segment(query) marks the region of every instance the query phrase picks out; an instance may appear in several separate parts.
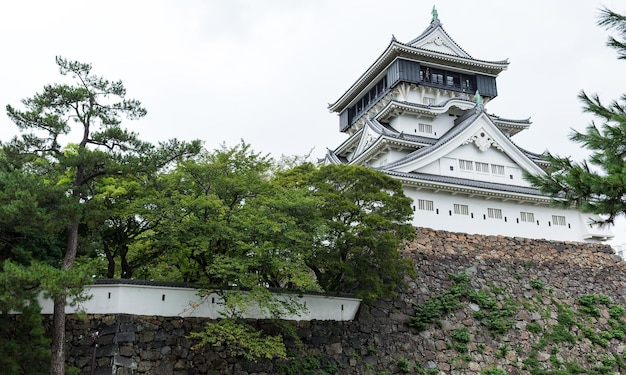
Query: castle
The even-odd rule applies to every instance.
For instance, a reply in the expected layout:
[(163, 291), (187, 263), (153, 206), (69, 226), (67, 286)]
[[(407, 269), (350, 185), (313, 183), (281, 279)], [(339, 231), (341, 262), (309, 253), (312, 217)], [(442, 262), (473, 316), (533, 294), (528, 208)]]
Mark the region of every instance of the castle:
[(434, 7), (431, 24), (419, 36), (404, 44), (393, 37), (386, 49), (329, 109), (339, 115), (339, 129), (349, 137), (334, 150), (328, 150), (323, 162), (363, 165), (375, 168), (401, 181), (406, 195), (413, 199), (413, 225), (450, 231), (554, 240), (600, 242), (614, 237), (609, 230), (591, 224), (592, 215), (573, 209), (555, 208), (548, 197), (544, 196), (524, 179), (524, 173), (541, 174), (546, 166), (540, 155), (521, 148), (512, 141), (513, 136), (531, 126), (529, 119), (507, 119), (488, 113), (486, 104), (498, 96), (496, 78), (508, 65), (508, 61), (487, 61), (474, 58), (456, 43), (444, 29)]

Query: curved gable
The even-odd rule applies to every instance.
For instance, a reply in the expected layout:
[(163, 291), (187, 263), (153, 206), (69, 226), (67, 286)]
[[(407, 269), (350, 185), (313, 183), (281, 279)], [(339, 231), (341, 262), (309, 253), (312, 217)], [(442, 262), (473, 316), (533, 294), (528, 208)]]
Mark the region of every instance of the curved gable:
[(506, 136), (502, 133), (486, 113), (482, 109), (480, 112), (455, 126), (434, 145), (417, 151), (403, 160), (399, 161), (388, 167), (389, 170), (408, 173), (415, 171), (451, 154), (455, 150), (463, 145), (472, 144), (480, 151), (485, 151), (493, 147), (499, 150), (505, 154), (524, 171), (534, 174), (543, 174), (543, 170), (536, 164)]

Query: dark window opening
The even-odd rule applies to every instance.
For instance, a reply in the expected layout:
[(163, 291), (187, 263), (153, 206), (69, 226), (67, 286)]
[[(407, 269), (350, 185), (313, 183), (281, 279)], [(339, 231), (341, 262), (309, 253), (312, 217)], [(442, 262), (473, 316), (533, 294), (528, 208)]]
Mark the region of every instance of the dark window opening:
[(476, 86), (476, 77), (472, 75), (468, 75), (459, 73), (425, 66), (420, 67), (420, 81), (427, 84), (442, 86), (465, 92), (473, 93)]
[(387, 80), (386, 75), (372, 88), (359, 99), (353, 106), (348, 109), (348, 122), (351, 124), (366, 110), (384, 93), (386, 92), (387, 86)]

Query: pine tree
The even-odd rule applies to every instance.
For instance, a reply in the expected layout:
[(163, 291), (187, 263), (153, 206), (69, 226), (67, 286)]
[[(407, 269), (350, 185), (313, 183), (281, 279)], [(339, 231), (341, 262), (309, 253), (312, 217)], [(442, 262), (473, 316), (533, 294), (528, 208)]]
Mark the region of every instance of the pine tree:
[[(544, 156), (549, 163), (545, 175), (526, 176), (527, 180), (546, 194), (553, 198), (557, 205), (568, 207), (574, 205), (585, 212), (602, 215), (602, 219), (596, 221), (596, 225), (613, 224), (616, 217), (626, 213), (626, 94), (608, 104), (603, 104), (598, 95), (588, 95), (585, 91), (581, 91), (578, 97), (583, 103), (583, 110), (595, 116), (599, 123), (591, 122), (583, 132), (574, 131), (570, 139), (590, 151), (590, 155), (580, 162), (573, 161), (571, 157), (561, 157), (547, 152)], [(617, 37), (610, 36), (606, 45), (618, 51), (618, 59), (626, 59), (626, 17), (604, 7), (599, 18), (598, 25), (617, 32)]]
[[(56, 57), (61, 75), (71, 77), (68, 83), (46, 85), (42, 92), (22, 100), (22, 109), (7, 105), (7, 114), (20, 130), (22, 134), (3, 145), (2, 152), (7, 164), (20, 166), (30, 172), (38, 175), (54, 189), (45, 192), (57, 198), (53, 218), (63, 225), (65, 248), (60, 268), (61, 272), (55, 274), (58, 279), (57, 285), (77, 285), (62, 279), (68, 278), (72, 279), (76, 269), (75, 263), (80, 245), (80, 228), (102, 216), (101, 207), (96, 205), (94, 198), (98, 196), (99, 182), (108, 177), (131, 176), (137, 173), (154, 173), (164, 166), (182, 156), (199, 152), (201, 142), (195, 141), (188, 144), (174, 140), (156, 146), (141, 140), (137, 134), (126, 129), (121, 125), (123, 117), (131, 120), (141, 118), (146, 115), (146, 111), (138, 100), (126, 98), (126, 89), (121, 81), (111, 81), (93, 74), (91, 65)], [(50, 292), (54, 301), (52, 351), (49, 374), (60, 375), (65, 373), (65, 308), (67, 296), (73, 295), (66, 287)], [(76, 141), (63, 144), (67, 139)], [(79, 273), (74, 280), (81, 280)]]

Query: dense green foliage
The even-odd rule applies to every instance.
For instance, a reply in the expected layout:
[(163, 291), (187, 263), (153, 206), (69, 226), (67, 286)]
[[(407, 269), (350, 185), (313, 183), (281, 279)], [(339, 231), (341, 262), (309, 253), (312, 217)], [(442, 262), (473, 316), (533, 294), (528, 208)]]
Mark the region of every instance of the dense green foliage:
[(395, 295), (405, 275), (414, 271), (411, 261), (402, 258), (398, 250), (402, 243), (412, 239), (415, 233), (410, 221), (412, 217), (411, 200), (404, 195), (401, 184), (388, 176), (370, 168), (351, 165), (328, 165), (316, 166), (305, 163), (278, 176), (282, 184), (292, 186), (317, 200), (315, 226), (309, 229), (314, 235), (310, 252), (305, 259), (308, 266), (315, 274), (318, 284), (327, 292), (354, 293), (368, 303), (383, 295)]
[[(384, 294), (393, 294), (402, 284), (402, 278), (412, 270), (412, 264), (400, 257), (399, 246), (414, 235), (414, 229), (407, 223), (412, 213), (399, 183), (380, 173), (366, 168), (338, 165), (317, 167), (309, 164), (286, 165), (253, 151), (248, 144), (242, 143), (234, 147), (224, 147), (180, 163), (172, 170), (159, 177), (159, 195), (164, 198), (152, 204), (157, 208), (159, 225), (142, 234), (130, 252), (129, 262), (143, 265), (134, 272), (138, 277), (197, 282), (205, 285), (208, 290), (219, 294), (224, 306), (222, 323), (208, 325), (203, 342), (216, 345), (216, 332), (224, 332), (225, 321), (240, 332), (251, 331), (243, 320), (230, 320), (243, 317), (250, 308), (259, 308), (270, 317), (276, 318), (304, 309), (295, 298), (277, 298), (268, 288), (288, 289), (300, 291), (351, 292), (370, 301)], [(274, 336), (267, 336), (269, 347), (273, 347)], [(233, 349), (239, 345), (229, 341)]]
[[(605, 105), (597, 95), (589, 95), (583, 91), (578, 95), (584, 105), (583, 110), (598, 118), (600, 125), (593, 122), (582, 132), (574, 131), (570, 138), (591, 153), (589, 157), (580, 162), (573, 161), (571, 157), (561, 157), (547, 152), (544, 156), (549, 165), (545, 175), (527, 175), (526, 178), (543, 193), (553, 197), (556, 204), (566, 207), (575, 205), (585, 212), (606, 215), (598, 224), (612, 224), (617, 216), (626, 214), (626, 95)], [(626, 58), (626, 18), (605, 8), (601, 14), (599, 25), (616, 30), (619, 34), (619, 40), (611, 36), (608, 45), (618, 51), (620, 60)]]
[[(110, 81), (93, 74), (91, 65), (57, 57), (56, 62), (67, 83), (52, 84), (22, 102), (22, 108), (7, 105), (7, 114), (23, 133), (0, 146), (0, 261), (13, 261), (3, 265), (3, 277), (19, 269), (25, 279), (32, 281), (25, 294), (13, 293), (6, 282), (0, 288), (0, 312), (23, 311), (25, 322), (38, 334), (35, 295), (45, 291), (54, 301), (51, 374), (63, 373), (65, 306), (67, 296), (80, 295), (80, 287), (90, 281), (92, 275), (197, 282), (221, 297), (223, 320), (209, 324), (204, 332), (192, 335), (202, 344), (227, 345), (232, 353), (251, 359), (285, 355), (281, 339), (284, 329), (271, 334), (255, 330), (242, 319), (250, 309), (259, 309), (269, 317), (275, 319), (304, 310), (293, 293), (277, 299), (270, 289), (312, 290), (336, 293), (353, 293), (369, 302), (383, 295), (394, 295), (403, 285), (403, 277), (414, 270), (412, 264), (400, 256), (399, 247), (414, 236), (409, 199), (404, 196), (400, 182), (370, 168), (340, 165), (314, 166), (296, 158), (280, 161), (255, 152), (246, 143), (203, 152), (199, 141), (184, 143), (174, 140), (154, 146), (122, 126), (122, 118), (137, 119), (147, 114), (139, 101), (126, 98), (126, 90), (121, 81)], [(20, 340), (1, 329), (7, 352)], [(33, 352), (47, 344), (41, 337)]]
[[(98, 245), (93, 242), (93, 227), (98, 227), (105, 214), (98, 199), (103, 179), (140, 173), (153, 174), (180, 156), (199, 151), (200, 143), (183, 144), (173, 140), (155, 148), (151, 143), (141, 141), (136, 133), (128, 131), (121, 126), (121, 118), (137, 119), (145, 115), (146, 111), (137, 100), (125, 98), (126, 91), (121, 81), (110, 81), (93, 74), (91, 65), (56, 57), (60, 74), (70, 78), (70, 82), (46, 85), (41, 92), (22, 100), (22, 109), (7, 104), (7, 114), (20, 130), (22, 134), (2, 144), (1, 184), (8, 188), (8, 193), (0, 196), (0, 200), (11, 200), (10, 205), (3, 210), (12, 210), (18, 214), (34, 214), (0, 226), (8, 234), (2, 247), (9, 250), (1, 257), (22, 262), (46, 261), (60, 268), (62, 272), (55, 273), (57, 288), (49, 291), (54, 300), (53, 335), (50, 374), (61, 374), (65, 372), (64, 359), (65, 311), (66, 297), (72, 294), (64, 280), (75, 277), (84, 280), (84, 273), (80, 276), (74, 266), (80, 254), (96, 258)], [(21, 220), (30, 220), (33, 225), (32, 229), (19, 225)], [(20, 179), (27, 183), (22, 186), (15, 184)]]

